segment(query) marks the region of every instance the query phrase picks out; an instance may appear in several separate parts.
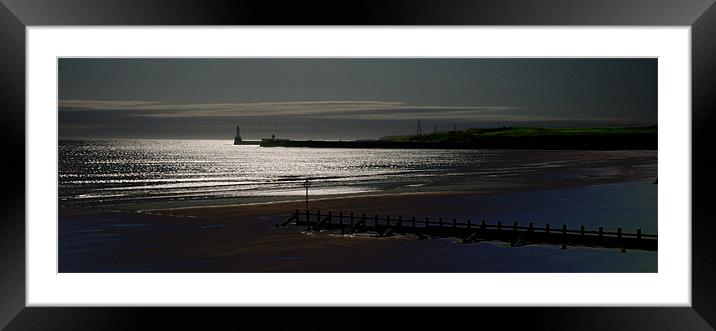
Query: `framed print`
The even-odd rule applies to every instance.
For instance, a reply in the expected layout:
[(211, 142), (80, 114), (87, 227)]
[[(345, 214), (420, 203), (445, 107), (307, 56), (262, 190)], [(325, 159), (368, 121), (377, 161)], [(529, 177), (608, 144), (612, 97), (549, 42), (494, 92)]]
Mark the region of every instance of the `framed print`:
[[(290, 326), (297, 320), (316, 313), (354, 328), (370, 326), (369, 319), (393, 316), (395, 326), (458, 326), (468, 315), (525, 329), (714, 329), (712, 226), (706, 209), (713, 162), (708, 131), (712, 121), (716, 12), (712, 2), (554, 2), (547, 1), (354, 4), (351, 10), (315, 3), (276, 5), (255, 2), (217, 3), (107, 2), (104, 7), (92, 2), (2, 2), (3, 69), (6, 194), (2, 228), (3, 278), (0, 322), (9, 329), (86, 329), (179, 325), (225, 327), (223, 319), (257, 317), (254, 305), (287, 318), (269, 323)], [(425, 307), (442, 307), (431, 321), (404, 316), (419, 316)], [(372, 306), (413, 308), (377, 310)]]

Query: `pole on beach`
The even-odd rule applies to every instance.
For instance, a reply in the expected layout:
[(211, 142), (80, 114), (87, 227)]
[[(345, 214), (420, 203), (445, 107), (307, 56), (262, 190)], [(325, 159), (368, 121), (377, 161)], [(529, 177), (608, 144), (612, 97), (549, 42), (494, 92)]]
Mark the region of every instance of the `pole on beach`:
[(309, 232), (311, 228), (310, 225), (310, 213), (308, 209), (306, 209), (306, 231)]
[(305, 208), (307, 212), (308, 210), (308, 190), (310, 186), (310, 184), (309, 180), (306, 180), (303, 184), (306, 190), (305, 199)]

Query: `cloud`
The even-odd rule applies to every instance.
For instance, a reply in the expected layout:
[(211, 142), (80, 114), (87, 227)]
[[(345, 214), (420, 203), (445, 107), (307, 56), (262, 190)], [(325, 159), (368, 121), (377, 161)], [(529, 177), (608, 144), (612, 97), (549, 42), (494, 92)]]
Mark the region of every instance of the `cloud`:
[(130, 116), (172, 118), (213, 117), (253, 117), (276, 116), (296, 116), (326, 118), (389, 119), (415, 118), (421, 116), (427, 118), (431, 117), (472, 118), (479, 115), (518, 109), (510, 106), (451, 106), (429, 105), (411, 105), (400, 102), (380, 101), (307, 101), (285, 102), (229, 103), (179, 104), (168, 104), (151, 101), (107, 101), (85, 100), (61, 100), (59, 104), (61, 110), (122, 110), (130, 112)]
[(61, 111), (118, 111), (126, 116), (150, 118), (177, 119), (230, 117), (235, 118), (251, 118), (290, 117), (299, 116), (304, 119), (386, 121), (397, 120), (437, 120), (499, 122), (548, 122), (552, 121), (605, 122), (644, 122), (644, 119), (590, 116), (577, 116), (570, 114), (555, 114), (549, 111), (512, 106), (454, 106), (432, 105), (412, 105), (401, 102), (383, 101), (304, 101), (282, 102), (228, 103), (174, 104), (148, 101), (64, 100), (60, 100), (59, 105)]
[(160, 104), (159, 102), (151, 101), (115, 101), (93, 100), (60, 100), (58, 104), (60, 109), (85, 110), (107, 110), (130, 109), (141, 109), (144, 107), (149, 107)]

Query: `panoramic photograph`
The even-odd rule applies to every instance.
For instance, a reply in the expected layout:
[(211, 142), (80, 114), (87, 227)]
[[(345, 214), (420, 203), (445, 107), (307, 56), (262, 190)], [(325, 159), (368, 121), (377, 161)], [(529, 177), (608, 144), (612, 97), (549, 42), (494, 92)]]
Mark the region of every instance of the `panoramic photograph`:
[(468, 273), (500, 272), (533, 273), (658, 273), (657, 149), (658, 145), (657, 58), (58, 58), (58, 68), (58, 273), (226, 272), (233, 273), (273, 272)]

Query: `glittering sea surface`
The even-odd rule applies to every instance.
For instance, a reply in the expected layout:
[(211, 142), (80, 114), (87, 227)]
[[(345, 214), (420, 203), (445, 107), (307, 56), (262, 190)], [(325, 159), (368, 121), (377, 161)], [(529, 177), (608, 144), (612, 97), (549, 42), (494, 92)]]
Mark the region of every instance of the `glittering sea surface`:
[(263, 148), (256, 146), (234, 146), (231, 141), (213, 140), (88, 140), (86, 141), (59, 141), (59, 206), (103, 206), (170, 201), (240, 200), (244, 198), (297, 196), (305, 193), (303, 183), (310, 179), (310, 194), (314, 195), (431, 190), (478, 190), (506, 180), (543, 185), (589, 180), (596, 183), (626, 176), (645, 178), (656, 175), (656, 151), (535, 151), (513, 150), (408, 150), (362, 149)]

